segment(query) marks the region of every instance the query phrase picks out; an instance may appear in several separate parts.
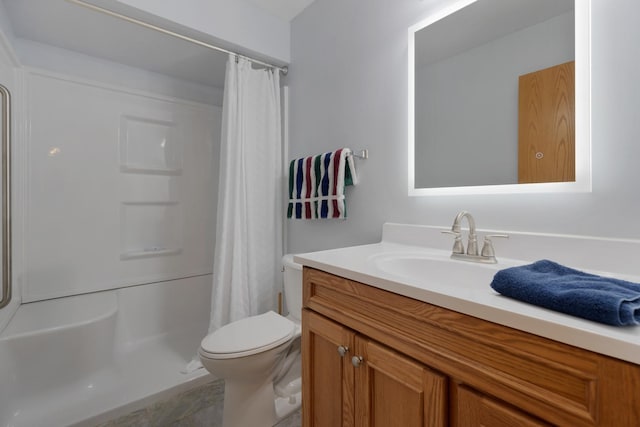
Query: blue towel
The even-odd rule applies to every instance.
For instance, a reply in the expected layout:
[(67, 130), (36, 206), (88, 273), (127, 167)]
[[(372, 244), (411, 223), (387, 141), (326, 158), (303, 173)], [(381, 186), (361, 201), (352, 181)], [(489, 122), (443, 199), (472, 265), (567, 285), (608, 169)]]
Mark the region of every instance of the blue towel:
[(503, 295), (546, 308), (598, 322), (616, 326), (636, 325), (640, 324), (640, 284), (617, 279), (599, 276), (572, 269), (548, 260), (541, 260), (529, 265), (505, 269), (498, 272), (491, 283), (492, 288)]

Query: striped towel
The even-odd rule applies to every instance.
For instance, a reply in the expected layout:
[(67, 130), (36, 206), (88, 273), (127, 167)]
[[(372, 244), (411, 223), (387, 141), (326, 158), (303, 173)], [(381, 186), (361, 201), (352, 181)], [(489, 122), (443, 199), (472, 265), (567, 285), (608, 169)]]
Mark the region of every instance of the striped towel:
[(289, 170), (289, 200), (287, 218), (307, 219), (328, 218), (346, 218), (346, 210), (344, 190), (346, 185), (357, 185), (357, 179), (354, 162), (351, 150), (346, 147), (335, 151), (309, 157), (291, 160)]

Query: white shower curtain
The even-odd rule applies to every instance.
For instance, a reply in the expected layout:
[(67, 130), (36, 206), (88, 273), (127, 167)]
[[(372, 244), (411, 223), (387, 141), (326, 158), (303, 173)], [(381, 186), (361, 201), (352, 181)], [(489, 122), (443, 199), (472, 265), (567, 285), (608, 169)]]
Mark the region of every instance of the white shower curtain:
[(213, 285), (210, 332), (232, 321), (265, 312), (276, 307), (277, 294), (281, 287), (280, 261), (282, 254), (282, 152), (279, 72), (275, 70), (253, 69), (250, 61), (230, 55), (227, 65), (224, 95), (216, 237), (213, 272)]

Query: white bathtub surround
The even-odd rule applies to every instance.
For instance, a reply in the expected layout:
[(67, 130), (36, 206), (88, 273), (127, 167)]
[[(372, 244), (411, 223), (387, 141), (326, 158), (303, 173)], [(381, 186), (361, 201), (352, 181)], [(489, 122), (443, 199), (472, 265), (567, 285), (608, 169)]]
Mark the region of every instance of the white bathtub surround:
[(230, 56), (227, 65), (224, 97), (216, 237), (216, 246), (214, 254), (213, 285), (210, 331), (214, 331), (227, 323), (274, 309), (279, 288), (282, 233), (282, 187), (281, 166), (282, 152), (279, 73), (268, 70), (253, 70), (250, 62)]
[(132, 412), (213, 380), (212, 376), (202, 369), (185, 376), (180, 371), (207, 330), (209, 309), (211, 274), (198, 277), (23, 304), (0, 337), (0, 425), (18, 427), (49, 426), (92, 426)]
[(28, 125), (24, 164), (15, 170), (27, 186), (27, 197), (20, 213), (25, 222), (24, 239), (25, 268), (21, 280), (23, 301), (27, 302), (211, 273), (214, 241), (213, 233), (210, 229), (215, 220), (215, 200), (210, 187), (218, 182), (216, 168), (213, 162), (218, 144), (221, 112), (219, 108), (38, 69), (29, 69), (25, 71), (26, 105), (24, 123)]
[[(532, 305), (499, 295), (489, 286), (493, 276), (499, 269), (533, 262), (542, 259), (549, 259), (570, 267), (597, 274), (640, 283), (640, 271), (637, 265), (637, 257), (640, 252), (640, 240), (509, 232), (509, 239), (493, 240), (498, 264), (481, 264), (450, 259), (453, 240), (450, 235), (441, 234), (441, 230), (450, 230), (449, 226), (437, 227), (386, 223), (383, 227), (383, 234), (381, 243), (297, 255), (293, 259), (301, 264), (469, 315), (640, 365), (640, 327), (618, 327), (605, 325)], [(479, 239), (488, 234), (505, 234), (505, 231), (477, 229)], [(466, 246), (466, 231), (463, 238)]]

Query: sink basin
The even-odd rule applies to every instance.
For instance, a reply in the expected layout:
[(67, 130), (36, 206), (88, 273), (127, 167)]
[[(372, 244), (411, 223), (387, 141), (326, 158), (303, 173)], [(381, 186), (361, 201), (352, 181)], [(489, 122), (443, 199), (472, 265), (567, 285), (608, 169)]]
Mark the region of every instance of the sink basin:
[(399, 278), (407, 279), (413, 282), (423, 283), (440, 284), (451, 286), (465, 285), (478, 287), (488, 285), (498, 270), (517, 265), (517, 262), (501, 262), (497, 264), (489, 264), (475, 263), (450, 259), (450, 253), (415, 252), (417, 253), (396, 253), (380, 254), (372, 256), (369, 261), (377, 270)]

